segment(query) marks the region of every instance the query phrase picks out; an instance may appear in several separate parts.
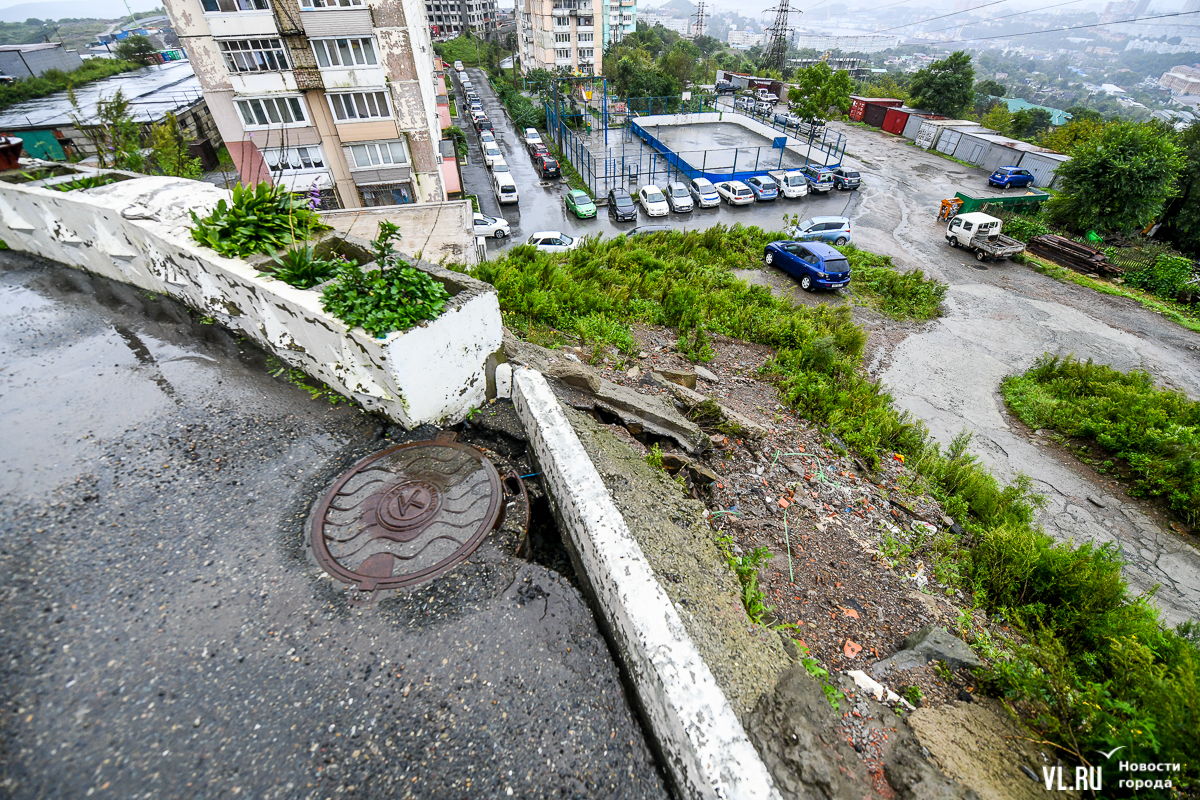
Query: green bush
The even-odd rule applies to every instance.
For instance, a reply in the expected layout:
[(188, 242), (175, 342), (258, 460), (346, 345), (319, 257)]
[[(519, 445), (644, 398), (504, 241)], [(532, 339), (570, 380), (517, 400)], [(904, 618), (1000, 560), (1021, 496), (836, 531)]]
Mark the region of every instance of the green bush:
[(375, 260), (380, 269), (365, 272), (354, 262), (346, 262), (338, 269), (337, 280), (322, 291), (322, 307), (350, 327), (361, 326), (370, 336), (383, 337), (392, 332), (406, 330), (421, 322), (437, 318), (444, 310), (449, 294), (444, 286), (426, 273), (407, 264), (394, 252), (391, 242), (399, 238), (398, 226), (382, 220), (373, 248)]
[(1126, 462), (1135, 479), (1130, 490), (1137, 495), (1164, 498), (1175, 512), (1192, 524), (1200, 520), (1200, 402), (1191, 401), (1181, 392), (1158, 389), (1149, 374), (1141, 371), (1123, 373), (1108, 366), (1045, 354), (1024, 375), (1008, 377), (1001, 385), (1005, 401), (1026, 424), (1036, 428), (1051, 428), (1066, 436), (1088, 439)]
[(194, 211), (190, 211), (193, 222), (192, 237), (196, 242), (210, 247), (225, 257), (246, 257), (259, 253), (282, 249), (304, 239), (313, 232), (328, 229), (306, 200), (296, 196), (281, 187), (261, 182), (251, 189), (240, 184), (234, 186), (231, 203), (222, 199), (210, 215), (201, 219)]

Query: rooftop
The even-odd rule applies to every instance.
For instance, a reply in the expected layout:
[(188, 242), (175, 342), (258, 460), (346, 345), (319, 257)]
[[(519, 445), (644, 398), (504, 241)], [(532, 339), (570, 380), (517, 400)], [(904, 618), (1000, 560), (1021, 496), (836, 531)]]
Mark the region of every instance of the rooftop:
[(142, 122), (158, 121), (167, 113), (183, 110), (202, 99), (202, 90), (189, 61), (177, 61), (139, 69), (83, 85), (75, 89), (78, 108), (72, 107), (65, 91), (12, 106), (0, 113), (0, 129), (11, 131), (41, 129), (73, 125), (76, 116), (86, 124), (95, 120), (97, 101), (112, 97), (119, 89), (131, 102), (130, 111), (135, 121)]

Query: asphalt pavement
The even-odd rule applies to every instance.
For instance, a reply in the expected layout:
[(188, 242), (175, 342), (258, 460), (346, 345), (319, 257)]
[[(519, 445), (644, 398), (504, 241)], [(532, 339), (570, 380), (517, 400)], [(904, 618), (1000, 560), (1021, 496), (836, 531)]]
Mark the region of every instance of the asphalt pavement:
[[(13, 798), (665, 797), (662, 780), (626, 698), (616, 667), (580, 592), (560, 573), (513, 556), (514, 538), (492, 533), (471, 558), (441, 578), (363, 608), (348, 604), (345, 591), (308, 558), (303, 545), (310, 506), (358, 458), (410, 437), (429, 437), (428, 428), (407, 434), (347, 404), (333, 405), (288, 382), (261, 350), (166, 298), (16, 253), (0, 253), (0, 585), (0, 795)], [(459, 439), (485, 442), (497, 459), (529, 469), (523, 441), (497, 432), (510, 409), (498, 404), (483, 411)]]
[[(467, 100), (455, 75), (452, 79), (459, 94), (460, 119), (456, 122), (466, 133), (469, 150), (469, 162), (461, 168), (466, 191), (477, 196), (482, 214), (502, 216), (510, 223), (512, 234), (507, 241), (488, 240), (489, 250), (493, 253), (526, 241), (533, 232), (548, 230), (560, 231), (575, 237), (589, 235), (612, 236), (626, 233), (637, 225), (666, 224), (685, 230), (704, 230), (716, 224), (758, 226), (768, 230), (782, 229), (784, 215), (800, 214), (802, 218), (817, 216), (852, 216), (857, 200), (857, 191), (833, 191), (794, 199), (780, 198), (774, 201), (734, 207), (723, 203), (718, 207), (652, 218), (640, 210), (637, 222), (615, 223), (602, 206), (594, 219), (580, 220), (566, 210), (564, 197), (570, 188), (564, 180), (541, 181), (520, 135), (524, 127), (545, 127), (540, 113), (538, 119), (515, 126), (482, 70), (469, 68), (467, 72), (489, 118), (495, 127), (496, 139), (511, 170), (520, 195), (520, 204), (499, 206), (491, 187), (491, 173), (484, 164), (479, 139), (470, 121)], [(654, 180), (662, 187), (668, 179), (686, 180), (676, 175), (667, 176), (659, 171)], [(626, 186), (635, 195), (641, 184), (631, 183)]]

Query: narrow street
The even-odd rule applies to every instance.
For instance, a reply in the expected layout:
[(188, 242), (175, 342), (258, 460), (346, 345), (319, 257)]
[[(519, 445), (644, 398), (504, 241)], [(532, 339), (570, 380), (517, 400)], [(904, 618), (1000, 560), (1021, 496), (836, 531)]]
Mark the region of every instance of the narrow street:
[[(305, 553), (309, 507), (349, 465), (391, 444), (429, 437), (435, 430), (400, 431), (346, 403), (334, 405), (271, 373), (279, 368), (264, 352), (168, 299), (10, 251), (0, 254), (0, 401), (5, 407), (0, 458), (0, 594), (5, 608), (0, 630), (0, 794), (14, 798), (154, 797), (165, 798), (490, 797), (665, 798), (663, 784), (604, 641), (580, 592), (556, 571), (515, 557), (507, 539), (492, 533), (468, 560), (440, 578), (367, 606), (348, 605), (345, 588), (331, 580)], [(525, 446), (481, 422), (468, 435), (521, 463)]]

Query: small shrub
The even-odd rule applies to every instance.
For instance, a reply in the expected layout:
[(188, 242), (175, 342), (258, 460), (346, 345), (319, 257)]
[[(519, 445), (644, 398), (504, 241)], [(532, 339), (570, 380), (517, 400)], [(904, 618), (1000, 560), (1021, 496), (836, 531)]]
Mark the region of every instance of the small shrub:
[(373, 247), (379, 269), (365, 273), (355, 262), (346, 262), (338, 269), (336, 281), (322, 291), (322, 307), (350, 327), (360, 326), (371, 336), (382, 337), (392, 332), (406, 330), (421, 322), (437, 318), (444, 310), (449, 294), (444, 286), (431, 276), (401, 260), (392, 247), (392, 241), (399, 238), (398, 226), (383, 220)]
[(210, 247), (225, 257), (245, 257), (272, 250), (280, 250), (305, 238), (313, 232), (328, 229), (306, 200), (295, 196), (281, 187), (261, 182), (251, 189), (238, 183), (233, 190), (232, 203), (222, 199), (208, 217), (200, 218), (194, 211), (190, 211), (193, 222), (192, 238), (199, 243)]

